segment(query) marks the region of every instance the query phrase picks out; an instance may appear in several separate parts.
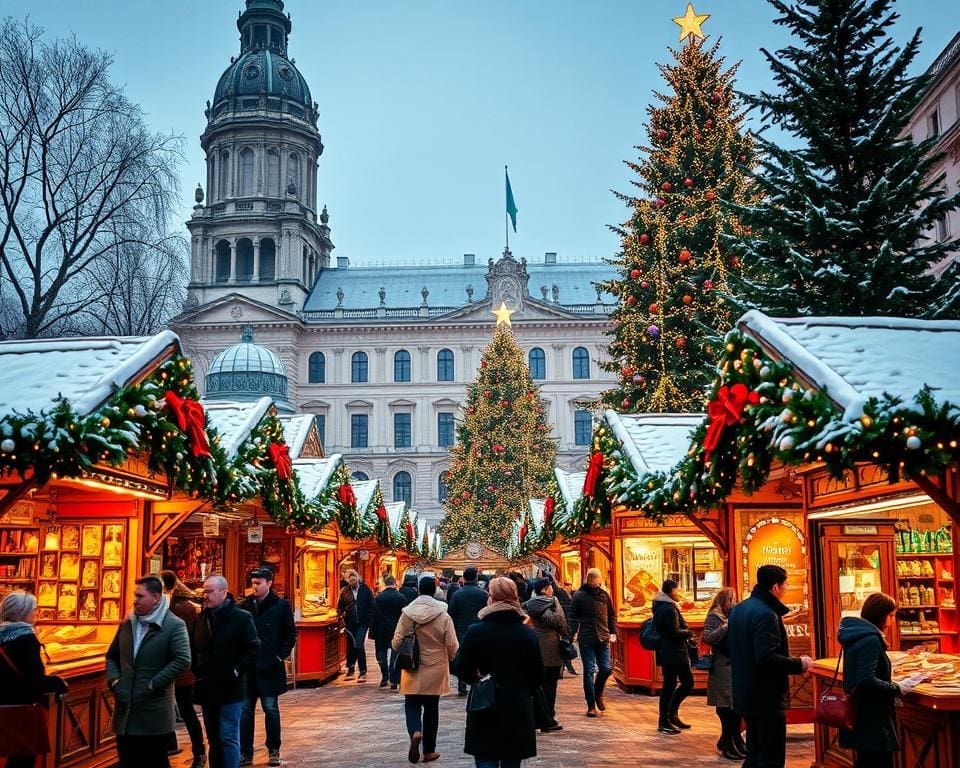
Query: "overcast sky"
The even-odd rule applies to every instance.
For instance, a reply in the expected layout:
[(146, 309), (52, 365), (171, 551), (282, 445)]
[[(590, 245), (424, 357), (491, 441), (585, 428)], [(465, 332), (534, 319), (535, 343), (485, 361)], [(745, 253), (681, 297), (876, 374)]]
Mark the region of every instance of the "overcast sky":
[[(677, 44), (679, 29), (670, 19), (685, 12), (683, 0), (285, 0), (293, 23), (289, 49), (319, 105), (324, 153), (320, 159), (319, 200), (329, 208), (336, 255), (366, 262), (415, 263), (453, 260), (470, 251), (485, 259), (502, 252), (504, 232), (503, 166), (507, 163), (519, 211), (517, 235), (510, 235), (513, 254), (539, 260), (545, 251), (558, 251), (562, 260), (596, 259), (613, 255), (618, 242), (607, 226), (623, 222), (627, 213), (609, 190), (630, 191), (630, 173), (621, 161), (635, 157), (652, 89), (664, 87), (656, 65), (671, 59), (666, 47)], [(242, 0), (0, 0), (0, 15), (26, 16), (54, 36), (74, 34), (87, 45), (114, 55), (113, 77), (143, 109), (155, 130), (180, 134), (186, 138), (186, 161), (182, 169), (184, 219), (190, 214), (195, 185), (205, 178), (199, 136), (205, 125), (203, 110), (231, 56), (240, 52), (236, 22)], [(720, 36), (728, 62), (741, 61), (738, 88), (752, 92), (770, 86), (769, 70), (759, 48), (775, 49), (788, 41), (783, 29), (772, 24), (772, 8), (761, 0), (714, 0), (695, 3), (696, 12), (713, 14), (703, 27), (713, 40)], [(902, 42), (923, 25), (923, 47), (915, 68), (922, 72), (960, 28), (948, 0), (901, 0), (895, 38)]]

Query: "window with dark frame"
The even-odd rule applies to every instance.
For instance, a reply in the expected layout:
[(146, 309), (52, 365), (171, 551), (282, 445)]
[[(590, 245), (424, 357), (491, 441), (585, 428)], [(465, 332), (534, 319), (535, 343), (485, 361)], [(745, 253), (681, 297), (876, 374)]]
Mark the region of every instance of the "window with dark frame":
[(394, 448), (411, 448), (412, 440), (411, 413), (401, 412), (394, 414)]
[(454, 365), (454, 353), (448, 349), (443, 349), (438, 352), (437, 359), (437, 381), (454, 381), (455, 372)]
[(360, 351), (353, 354), (351, 360), (351, 383), (366, 383), (368, 380), (368, 358), (365, 352)]
[(368, 418), (367, 414), (351, 414), (351, 448), (368, 448)]
[(442, 448), (448, 448), (454, 446), (455, 442), (455, 419), (453, 413), (446, 412), (442, 412), (438, 414), (438, 446)]

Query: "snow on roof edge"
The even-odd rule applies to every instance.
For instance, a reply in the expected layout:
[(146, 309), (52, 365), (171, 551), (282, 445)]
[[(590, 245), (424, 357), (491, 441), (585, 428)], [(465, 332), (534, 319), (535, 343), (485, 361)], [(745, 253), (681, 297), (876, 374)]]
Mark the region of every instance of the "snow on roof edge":
[(279, 417), (282, 423), (296, 425), (296, 430), (292, 437), (292, 441), (288, 442), (288, 449), (289, 453), (292, 458), (298, 457), (302, 451), (315, 420), (314, 414), (293, 414)]
[(634, 443), (620, 417), (620, 415), (611, 409), (604, 410), (604, 417), (624, 451), (626, 453), (638, 476), (651, 470)]
[[(753, 337), (756, 341), (773, 349), (783, 358), (794, 364), (795, 369), (806, 375), (821, 389), (825, 389), (827, 396), (843, 409), (846, 421), (861, 417), (866, 399), (838, 373), (813, 354), (780, 327), (780, 322), (792, 324), (808, 323), (815, 318), (772, 318), (757, 310), (750, 310), (739, 319), (737, 325), (745, 333)], [(818, 324), (835, 324), (853, 327), (852, 322), (839, 322), (843, 320), (851, 321), (855, 318), (818, 318)], [(868, 320), (871, 318), (857, 318), (857, 320)]]
[(319, 477), (319, 481), (318, 486), (322, 489), (328, 485), (333, 474), (342, 462), (342, 454), (336, 453), (328, 457), (322, 458), (296, 459), (291, 463), (294, 469), (324, 464), (324, 470)]
[(233, 408), (245, 415), (229, 442), (225, 442), (223, 446), (229, 458), (234, 458), (242, 445), (250, 436), (253, 430), (257, 426), (273, 405), (272, 397), (264, 396), (254, 403), (234, 402), (208, 402), (203, 404), (207, 411), (226, 410)]
[[(164, 330), (150, 337), (126, 337), (131, 340), (139, 338), (143, 338), (143, 342), (124, 362), (106, 373), (83, 395), (78, 398), (71, 404), (78, 414), (84, 416), (88, 415), (108, 400), (116, 390), (127, 386), (141, 374), (153, 361), (162, 356), (168, 348), (172, 348), (174, 353), (180, 350), (180, 340), (175, 332)], [(101, 337), (106, 343), (121, 341), (124, 337)], [(89, 349), (89, 343), (85, 345)]]

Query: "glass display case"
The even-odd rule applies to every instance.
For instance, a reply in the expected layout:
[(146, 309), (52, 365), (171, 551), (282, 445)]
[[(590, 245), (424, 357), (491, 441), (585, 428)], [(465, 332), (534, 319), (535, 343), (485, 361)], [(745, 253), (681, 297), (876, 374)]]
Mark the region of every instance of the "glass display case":
[(174, 570), (182, 581), (192, 589), (199, 589), (208, 575), (224, 572), (225, 537), (205, 537), (201, 535), (170, 536), (165, 540), (163, 561), (166, 567)]
[(847, 616), (859, 616), (865, 598), (870, 594), (881, 590), (880, 549), (878, 544), (851, 542), (838, 542), (838, 584), (839, 614), (841, 618)]
[(561, 555), (561, 571), (560, 576), (561, 584), (570, 594), (579, 588), (582, 582), (581, 560), (579, 550), (564, 552)]
[(296, 569), (297, 573), (296, 609), (299, 620), (328, 620), (336, 617), (336, 596), (339, 592), (339, 586), (333, 582), (334, 562), (334, 549), (320, 545), (305, 546), (298, 556)]

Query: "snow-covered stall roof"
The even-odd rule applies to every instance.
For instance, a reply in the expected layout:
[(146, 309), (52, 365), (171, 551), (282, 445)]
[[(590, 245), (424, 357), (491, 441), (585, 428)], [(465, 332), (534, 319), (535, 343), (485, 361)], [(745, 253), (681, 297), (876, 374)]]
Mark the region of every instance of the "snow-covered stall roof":
[(279, 419), (284, 429), (284, 439), (291, 459), (299, 458), (315, 424), (315, 416), (311, 414), (298, 414), (294, 415), (280, 415)]
[(322, 459), (300, 459), (292, 461), (292, 466), (296, 472), (301, 491), (307, 500), (314, 500), (327, 488), (335, 471), (342, 463), (342, 454), (334, 454)]
[(209, 425), (217, 430), (221, 440), (221, 444), (230, 459), (235, 457), (240, 448), (273, 405), (273, 400), (269, 397), (262, 397), (258, 401), (249, 403), (241, 402), (204, 401), (203, 405), (208, 417)]
[(398, 531), (405, 507), (405, 502), (400, 501), (396, 502), (385, 503), (385, 507), (390, 528), (394, 531)]
[(529, 509), (530, 517), (538, 531), (543, 525), (545, 512), (545, 499), (540, 498), (538, 499), (529, 499)]
[(367, 510), (374, 498), (379, 486), (379, 480), (377, 479), (363, 481), (351, 480), (351, 485), (353, 489), (356, 500), (356, 506), (359, 514), (363, 515)]
[(180, 352), (179, 338), (173, 332), (163, 331), (153, 336), (143, 337), (99, 337), (0, 342), (0, 414), (31, 411), (35, 413), (51, 409), (57, 396), (63, 396), (82, 417), (88, 415), (108, 400), (118, 388), (129, 386), (152, 367)]
[(586, 476), (586, 472), (576, 472), (570, 473), (559, 468), (555, 468), (554, 472), (563, 501), (566, 513), (573, 514), (575, 505), (583, 493), (583, 488)]
[(960, 403), (960, 378), (957, 374), (960, 355), (960, 321), (935, 321), (888, 317), (824, 317), (772, 318), (754, 309), (742, 316), (738, 324), (741, 331), (756, 341), (770, 356), (792, 363), (797, 376), (825, 390), (848, 419), (859, 418), (867, 399), (888, 394), (910, 402), (926, 385), (936, 390), (935, 397), (938, 402)]
[(691, 433), (704, 421), (704, 414), (620, 414), (608, 409), (604, 415), (604, 419), (622, 447), (624, 452), (638, 475), (656, 472), (669, 472), (687, 453), (691, 444)]

